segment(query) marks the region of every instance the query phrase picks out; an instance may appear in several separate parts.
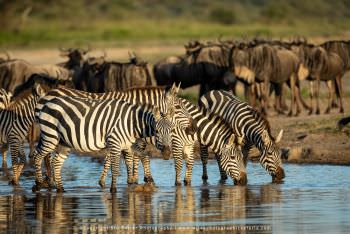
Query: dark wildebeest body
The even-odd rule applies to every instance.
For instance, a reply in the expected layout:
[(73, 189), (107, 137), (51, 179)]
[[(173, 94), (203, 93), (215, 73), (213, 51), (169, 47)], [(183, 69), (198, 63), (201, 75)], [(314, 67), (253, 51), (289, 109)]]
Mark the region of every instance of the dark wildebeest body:
[(173, 57), (163, 60), (154, 65), (154, 75), (158, 86), (159, 85), (170, 85), (174, 82), (178, 84), (181, 82), (181, 87), (185, 88), (200, 84), (200, 91), (199, 96), (210, 90), (219, 89), (230, 89), (236, 84), (236, 79), (230, 71), (231, 64), (229, 59), (232, 52), (230, 48), (222, 45), (206, 45), (196, 44), (195, 48), (187, 48), (187, 55), (183, 56)]
[(49, 76), (54, 77), (59, 80), (70, 80), (70, 72), (65, 68), (54, 65), (34, 65), (27, 62), (23, 60), (11, 60), (0, 64), (0, 88), (4, 88), (5, 90), (13, 92), (16, 86), (21, 84), (28, 80), (31, 75), (36, 74), (41, 74)]
[(328, 96), (328, 105), (325, 113), (329, 113), (332, 105), (333, 95), (333, 90), (332, 85), (334, 80), (335, 82), (336, 94), (340, 101), (340, 112), (343, 113), (344, 112), (343, 103), (343, 95), (341, 87), (341, 79), (345, 72), (345, 65), (343, 61), (340, 56), (335, 53), (326, 51), (325, 49), (320, 46), (308, 45), (303, 45), (307, 62), (307, 67), (309, 70), (309, 75), (306, 79), (310, 81), (310, 100), (311, 106), (310, 115), (313, 110), (313, 99), (316, 98), (316, 114), (320, 114), (319, 101), (319, 97), (320, 81), (325, 81), (327, 85), (329, 95)]
[(93, 58), (85, 62), (83, 66), (82, 77), (81, 81), (77, 89), (97, 93), (115, 91), (120, 91), (125, 90), (129, 88), (136, 87), (143, 87), (152, 85), (151, 77), (146, 62), (140, 62), (136, 57), (132, 57), (128, 63), (108, 62), (104, 61), (103, 57), (98, 58)]

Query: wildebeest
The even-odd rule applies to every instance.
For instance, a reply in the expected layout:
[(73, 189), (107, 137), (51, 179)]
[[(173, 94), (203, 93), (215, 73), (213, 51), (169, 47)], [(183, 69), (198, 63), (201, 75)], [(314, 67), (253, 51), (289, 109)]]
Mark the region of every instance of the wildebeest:
[(303, 51), (304, 49), (305, 58), (308, 70), (309, 70), (309, 75), (306, 79), (310, 81), (310, 102), (311, 106), (310, 115), (313, 111), (313, 99), (316, 98), (316, 114), (320, 113), (319, 103), (319, 99), (320, 81), (325, 81), (327, 85), (328, 91), (328, 105), (326, 109), (325, 113), (329, 113), (332, 106), (333, 94), (333, 81), (335, 81), (335, 86), (336, 94), (340, 101), (340, 107), (339, 111), (342, 113), (344, 112), (341, 82), (341, 78), (345, 73), (346, 67), (343, 61), (338, 54), (331, 52), (327, 51), (322, 47), (311, 44), (302, 45)]
[(134, 54), (130, 55), (130, 61), (126, 63), (114, 62), (105, 61), (104, 56), (95, 58), (88, 59), (84, 64), (83, 67), (81, 78), (79, 79), (80, 83), (76, 88), (82, 90), (90, 92), (107, 92), (112, 91), (125, 90), (132, 87), (141, 87), (148, 86), (152, 85), (151, 77), (147, 66), (147, 62), (143, 61)]
[(47, 64), (43, 65), (34, 65), (27, 62), (23, 60), (9, 60), (11, 61), (0, 63), (0, 88), (4, 88), (5, 90), (13, 92), (16, 86), (21, 84), (28, 80), (31, 75), (36, 74), (44, 74), (57, 79), (62, 80), (67, 80), (71, 79), (71, 73), (66, 69), (60, 66)]
[(186, 55), (164, 59), (155, 64), (153, 70), (157, 85), (170, 85), (174, 83), (181, 84), (182, 88), (186, 88), (195, 85), (200, 84), (200, 91), (199, 96), (210, 90), (217, 89), (230, 89), (235, 85), (236, 81), (235, 77), (230, 71), (230, 67), (234, 66), (230, 62), (230, 55), (232, 52), (226, 45), (212, 44), (204, 45), (198, 42), (196, 42), (185, 46), (186, 50)]

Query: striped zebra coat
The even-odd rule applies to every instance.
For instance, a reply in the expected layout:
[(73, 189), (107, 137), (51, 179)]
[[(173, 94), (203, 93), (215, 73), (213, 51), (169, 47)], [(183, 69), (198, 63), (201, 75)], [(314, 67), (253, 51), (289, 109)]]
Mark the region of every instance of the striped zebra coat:
[(39, 142), (34, 152), (35, 167), (36, 175), (36, 183), (33, 187), (33, 191), (40, 190), (43, 182), (41, 169), (42, 159), (47, 155), (53, 152), (60, 145), (63, 149), (52, 159), (54, 168), (53, 173), (58, 192), (63, 190), (60, 173), (62, 165), (66, 157), (61, 156), (67, 154), (67, 149), (72, 148), (82, 152), (88, 152), (101, 150), (107, 148), (110, 154), (112, 166), (112, 175), (111, 192), (116, 192), (116, 179), (119, 168), (119, 159), (122, 150), (128, 150), (136, 139), (156, 135), (157, 143), (158, 148), (158, 133), (156, 130), (156, 120), (151, 111), (150, 107), (133, 105), (125, 102), (111, 99), (103, 100), (97, 100), (65, 96), (63, 97), (57, 97), (47, 102), (42, 109), (38, 117), (41, 134)]
[[(56, 89), (51, 91), (44, 97), (40, 100), (36, 108), (36, 116), (38, 117), (43, 106), (47, 102), (55, 98), (55, 97), (64, 96), (81, 97), (93, 99), (102, 99), (100, 100), (108, 99), (123, 100), (135, 104), (149, 104), (155, 106), (159, 106), (161, 112), (165, 114), (168, 110), (168, 106), (172, 106), (174, 102), (174, 95), (176, 95), (178, 91), (178, 87), (174, 86), (169, 91), (164, 88), (156, 87), (134, 88), (126, 91), (101, 93), (91, 93), (65, 88)], [(175, 111), (175, 115), (174, 124), (178, 125), (178, 130), (172, 133), (172, 140), (178, 142), (178, 147), (172, 147), (173, 155), (177, 155), (182, 161), (182, 153), (186, 152), (189, 158), (194, 158), (193, 152), (194, 142), (193, 140), (187, 140), (193, 138), (193, 131), (185, 127), (190, 125), (187, 119), (191, 116), (181, 111)], [(149, 158), (141, 152), (140, 154), (145, 172), (144, 182), (154, 182), (150, 170)], [(104, 187), (106, 176), (110, 163), (107, 159), (99, 181), (99, 184)], [(138, 158), (135, 156), (133, 174), (132, 178), (128, 178), (129, 183), (135, 183), (138, 179), (137, 172), (138, 162)], [(167, 148), (161, 148), (164, 159), (169, 159), (171, 151)], [(139, 147), (135, 147), (140, 151), (143, 151), (146, 146), (146, 142), (138, 141)], [(177, 169), (176, 184), (181, 184), (180, 179), (180, 173)], [(147, 142), (155, 144), (155, 140)], [(186, 170), (186, 175), (190, 174), (189, 170)], [(179, 161), (175, 156), (175, 160)]]
[[(12, 93), (7, 91), (3, 89), (0, 89), (0, 109), (4, 109), (7, 108), (11, 101), (12, 95)], [(7, 157), (8, 145), (6, 144), (2, 144), (1, 147), (1, 155), (3, 156), (2, 161), (2, 167), (3, 169), (7, 168)]]
[[(236, 184), (247, 184), (246, 175), (240, 143), (241, 143), (240, 138), (220, 116), (207, 111), (203, 108), (199, 108), (187, 100), (180, 98), (175, 98), (175, 108), (185, 109), (190, 114), (197, 133), (194, 137), (182, 136), (183, 138), (187, 137), (187, 144), (193, 144), (193, 142), (198, 141), (202, 144), (212, 149), (216, 153), (220, 163), (220, 167), (234, 180)], [(191, 179), (194, 157), (187, 156), (186, 166), (189, 168), (189, 172), (186, 172), (185, 183), (189, 184)], [(181, 169), (182, 163), (179, 158), (175, 153), (173, 158), (177, 158), (176, 165), (176, 169), (178, 173), (181, 173)], [(173, 145), (176, 145), (177, 143), (173, 141)]]
[[(246, 165), (247, 163), (248, 154), (252, 146), (256, 146), (259, 150), (261, 154), (260, 161), (261, 164), (272, 177), (274, 182), (283, 179), (285, 175), (282, 166), (280, 148), (276, 145), (281, 139), (283, 131), (281, 131), (277, 138), (272, 137), (270, 127), (268, 121), (264, 118), (252, 107), (246, 103), (241, 101), (230, 92), (219, 90), (211, 91), (202, 96), (199, 101), (199, 105), (220, 116), (230, 125), (233, 130), (243, 136), (244, 136), (243, 152)], [(204, 165), (206, 162), (206, 154), (202, 158)]]
[(28, 90), (17, 97), (15, 99), (11, 104), (4, 109), (0, 109), (0, 144), (2, 144), (3, 164), (6, 159), (7, 143), (10, 147), (12, 164), (13, 170), (13, 178), (10, 182), (15, 185), (19, 184), (19, 179), (20, 175), (25, 163), (26, 159), (25, 154), (23, 148), (23, 143), (28, 133), (29, 128), (33, 125), (34, 121), (34, 109), (40, 97), (45, 94), (45, 90), (40, 85), (36, 85), (32, 90)]

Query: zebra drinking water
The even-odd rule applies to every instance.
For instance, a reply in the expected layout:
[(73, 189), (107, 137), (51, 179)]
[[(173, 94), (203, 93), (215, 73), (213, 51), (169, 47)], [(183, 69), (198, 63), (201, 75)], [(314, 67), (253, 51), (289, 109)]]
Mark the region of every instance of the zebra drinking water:
[[(220, 116), (229, 124), (233, 130), (245, 138), (244, 139), (243, 152), (245, 164), (247, 163), (248, 154), (252, 146), (256, 146), (259, 150), (261, 154), (260, 161), (261, 164), (272, 177), (273, 181), (281, 181), (285, 176), (281, 160), (281, 153), (277, 143), (282, 139), (283, 129), (279, 134), (276, 139), (271, 135), (270, 125), (266, 119), (252, 107), (246, 103), (241, 101), (230, 92), (219, 90), (211, 91), (202, 96), (199, 101), (199, 105)], [(207, 156), (204, 153), (202, 157), (203, 165), (206, 165)], [(207, 175), (206, 170), (203, 170), (203, 178), (206, 179)]]

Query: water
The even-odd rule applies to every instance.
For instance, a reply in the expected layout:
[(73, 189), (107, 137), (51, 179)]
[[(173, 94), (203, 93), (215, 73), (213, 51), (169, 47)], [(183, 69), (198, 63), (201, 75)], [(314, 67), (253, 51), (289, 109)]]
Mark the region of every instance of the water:
[[(8, 185), (3, 176), (0, 181), (0, 231), (43, 233), (98, 232), (141, 232), (168, 231), (172, 233), (190, 233), (199, 230), (213, 231), (222, 230), (232, 233), (346, 233), (350, 233), (350, 168), (343, 166), (299, 165), (285, 164), (286, 177), (283, 184), (271, 184), (271, 179), (259, 164), (253, 163), (248, 164), (248, 186), (236, 186), (230, 181), (223, 185), (219, 183), (218, 169), (215, 161), (210, 161), (208, 166), (209, 184), (203, 184), (201, 177), (201, 161), (195, 162), (192, 186), (173, 187), (175, 177), (174, 162), (160, 159), (151, 159), (151, 170), (158, 189), (152, 193), (136, 192), (126, 185), (126, 170), (123, 162), (118, 180), (118, 189), (116, 194), (109, 193), (109, 189), (100, 189), (97, 184), (103, 164), (96, 159), (71, 155), (65, 163), (63, 169), (63, 183), (66, 193), (60, 194), (43, 190), (37, 193), (31, 193), (34, 177), (27, 171), (21, 179), (21, 187), (17, 188)], [(144, 177), (140, 169), (140, 178)]]

